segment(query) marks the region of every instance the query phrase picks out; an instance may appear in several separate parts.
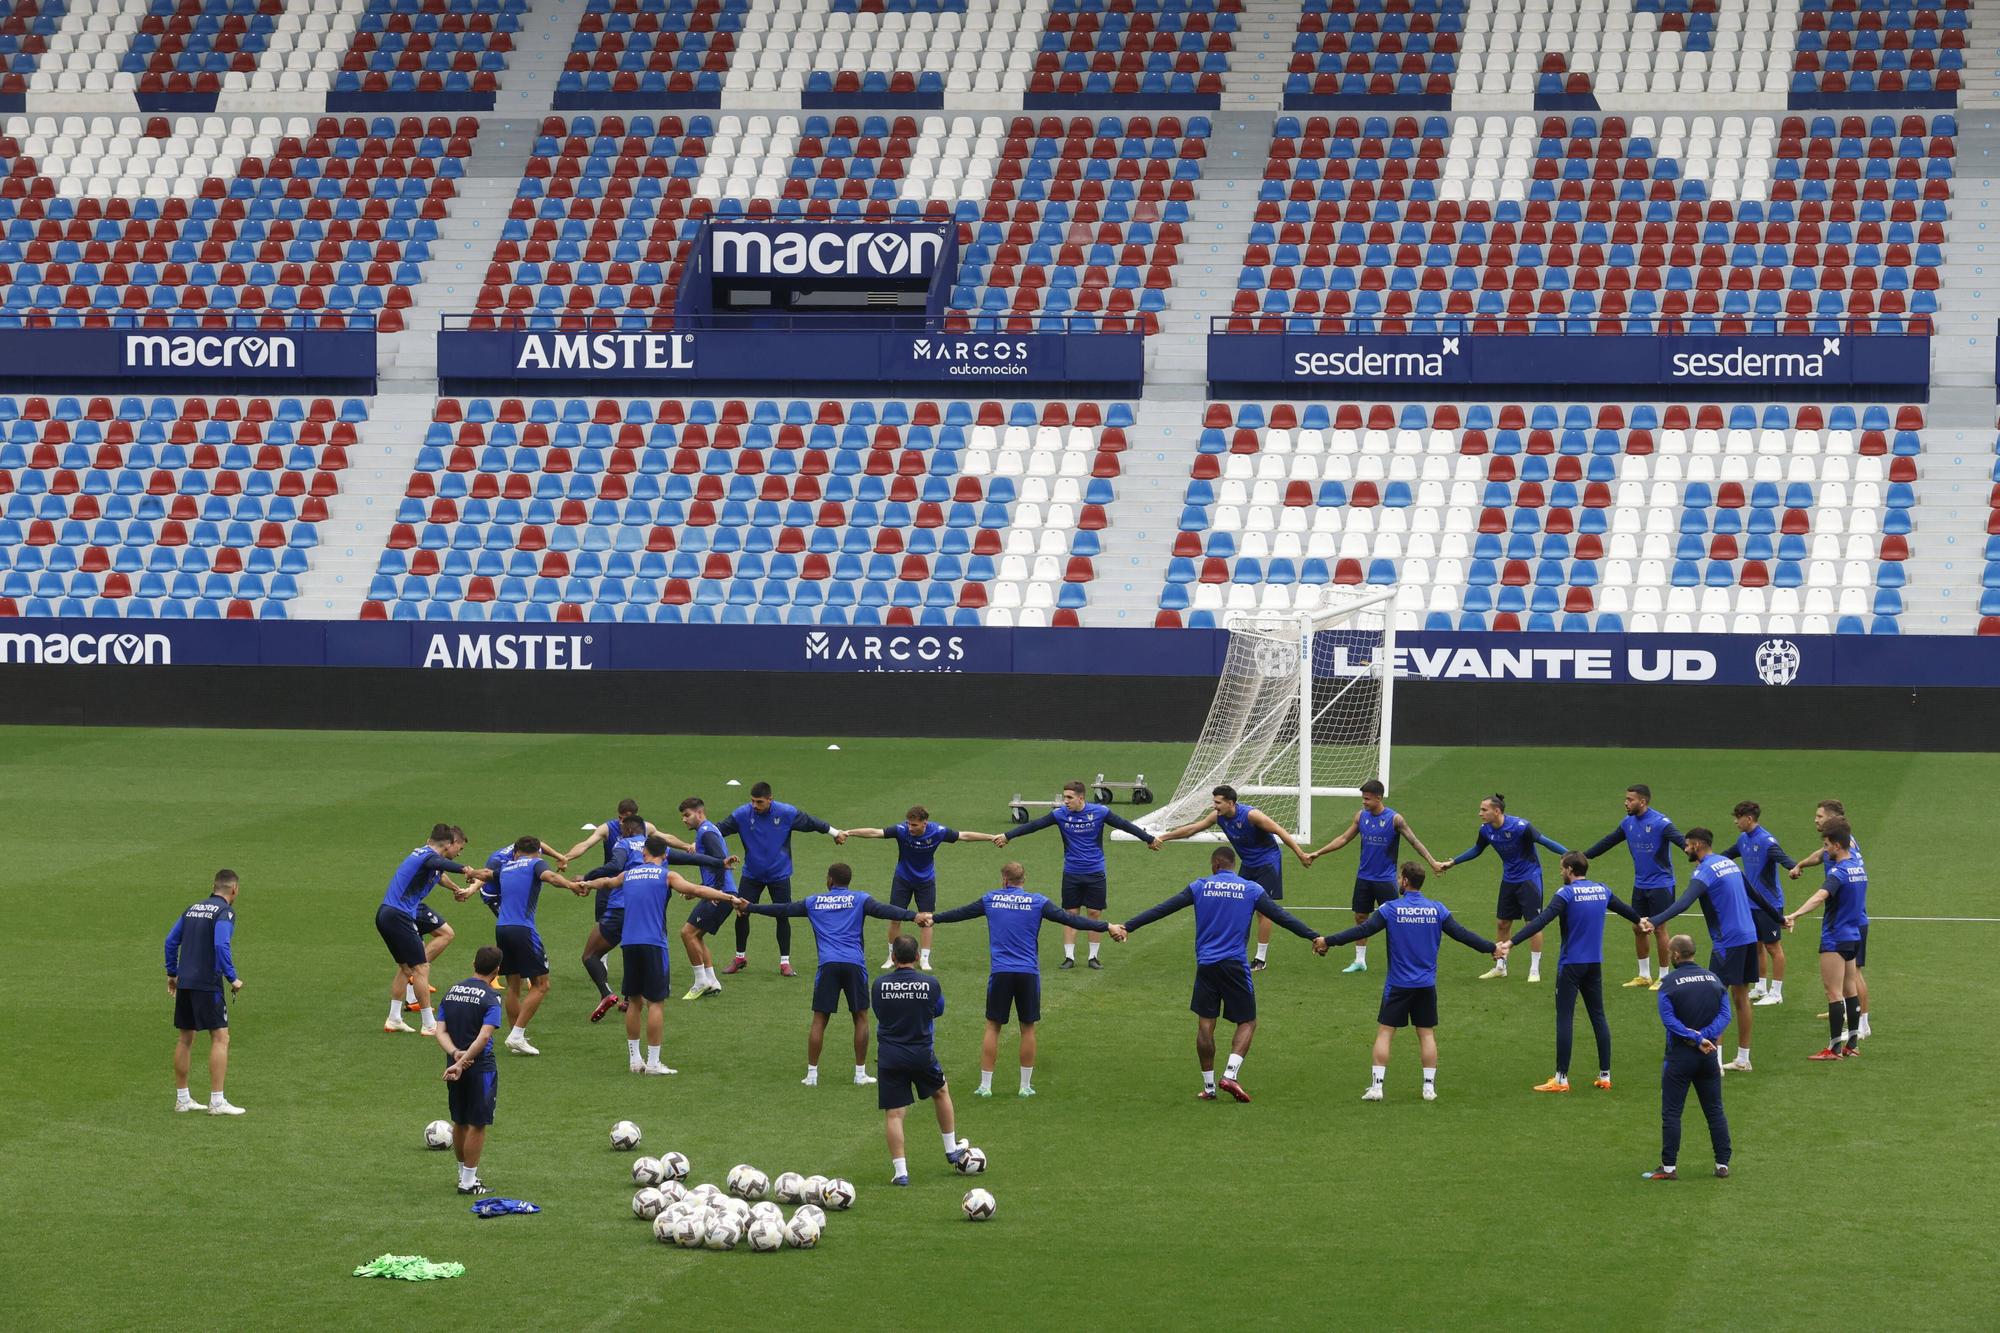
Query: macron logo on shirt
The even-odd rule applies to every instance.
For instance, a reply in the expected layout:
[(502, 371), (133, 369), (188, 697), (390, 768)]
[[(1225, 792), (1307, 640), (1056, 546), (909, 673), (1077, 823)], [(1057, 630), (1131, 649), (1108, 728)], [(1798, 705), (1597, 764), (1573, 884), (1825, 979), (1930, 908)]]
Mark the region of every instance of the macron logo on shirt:
[(882, 978), (876, 983), (879, 992), (885, 995), (900, 997), (906, 997), (920, 994), (927, 995), (930, 990), (930, 982), (924, 979), (912, 980), (898, 980), (891, 978)]

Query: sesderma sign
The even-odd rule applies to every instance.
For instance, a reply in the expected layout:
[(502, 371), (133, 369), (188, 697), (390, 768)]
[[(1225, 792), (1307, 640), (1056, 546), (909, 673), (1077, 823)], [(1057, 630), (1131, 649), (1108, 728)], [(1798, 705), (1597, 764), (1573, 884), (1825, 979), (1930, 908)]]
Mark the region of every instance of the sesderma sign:
[(930, 279), (944, 254), (946, 239), (941, 227), (902, 225), (811, 225), (711, 224), (707, 232), (710, 273), (717, 278), (816, 277), (846, 279), (914, 281)]

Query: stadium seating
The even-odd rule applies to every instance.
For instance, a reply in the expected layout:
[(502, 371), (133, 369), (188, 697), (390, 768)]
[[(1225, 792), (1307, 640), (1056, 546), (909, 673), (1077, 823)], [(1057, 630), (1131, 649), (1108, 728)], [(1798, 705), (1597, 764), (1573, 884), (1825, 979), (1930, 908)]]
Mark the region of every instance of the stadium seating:
[(0, 615), (199, 618), (284, 618), (297, 589), (367, 410), (362, 400), (233, 398), (59, 399), (0, 397)]
[(1380, 108), (1443, 108), (1450, 105), (1466, 23), (1466, 0), (1304, 0), (1285, 83), (1286, 106), (1297, 109), (1354, 102)]
[(1897, 633), (1924, 421), (1921, 408), (1737, 406), (1263, 406), (1209, 407), (1160, 604), (1160, 624), (1212, 624), (1223, 611), (1315, 606), (1331, 586), (1400, 584), (1398, 621), (1404, 628), (1722, 633)]
[(302, 118), (153, 117), (145, 119), (11, 117), (0, 140), (0, 227), (0, 318), (58, 325), (102, 325), (118, 314), (178, 325), (226, 322), (231, 314), (253, 314), (276, 326), (297, 311), (331, 323), (353, 314), (373, 316), (384, 331), (399, 329), (478, 127), (472, 119)]
[(1042, 109), (1074, 104), (1111, 109), (1215, 108), (1220, 103), (1243, 0), (1053, 0), (1028, 84), (1027, 108)]
[(1838, 333), (1907, 331), (1935, 312), (1955, 163), (1955, 119), (1912, 114), (1782, 119), (1635, 117), (1458, 118), (1280, 117), (1232, 310), (1239, 329), (1313, 331), (1517, 331)]
[(345, 55), (339, 59), (329, 110), (397, 109), (490, 109), (523, 15), (529, 10), (527, 0), (368, 0)]
[(632, 401), (460, 400), (440, 399), (362, 613), (363, 618), (774, 624), (1074, 625), (1086, 599), (1132, 412), (1122, 404)]
[(1063, 325), (1077, 315), (1101, 318), (1110, 330), (1153, 324), (1165, 304), (1189, 203), (1199, 179), (1209, 125), (1204, 117), (1058, 118), (944, 118), (824, 116), (714, 119), (698, 115), (546, 119), (475, 305), (486, 325), (508, 315), (535, 327), (573, 325), (588, 317), (642, 326), (671, 311), (695, 223), (709, 215), (958, 219), (962, 249), (953, 307), (1014, 328)]
[(1996, 457), (1991, 477), (1993, 485), (1989, 497), (1989, 511), (1985, 526), (1986, 539), (1984, 549), (1977, 633), (1981, 635), (2000, 635), (2000, 439), (1996, 439)]
[(1961, 85), (1971, 0), (1922, 0), (1798, 0), (1798, 29), (1790, 88), (1793, 106), (1955, 106)]
[[(670, 0), (664, 5), (632, 0), (588, 0), (557, 84), (556, 109), (595, 107), (719, 107), (725, 80), (751, 10), (748, 0)], [(767, 24), (773, 16), (760, 13), (757, 20)]]

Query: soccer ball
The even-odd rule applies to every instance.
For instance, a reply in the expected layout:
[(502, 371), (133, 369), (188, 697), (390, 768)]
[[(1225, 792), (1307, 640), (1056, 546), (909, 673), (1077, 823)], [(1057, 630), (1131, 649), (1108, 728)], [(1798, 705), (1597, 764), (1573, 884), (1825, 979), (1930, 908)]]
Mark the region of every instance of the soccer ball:
[(655, 1239), (664, 1244), (675, 1244), (675, 1235), (678, 1219), (666, 1212), (662, 1212), (652, 1221), (652, 1231)]
[(722, 1211), (735, 1218), (740, 1225), (747, 1226), (753, 1214), (750, 1203), (738, 1197), (730, 1197), (720, 1201)]
[(784, 1219), (782, 1211), (777, 1204), (767, 1200), (756, 1203), (751, 1206), (751, 1216), (753, 1221), (767, 1219), (782, 1225)]
[(665, 1179), (679, 1181), (687, 1176), (689, 1169), (688, 1159), (682, 1153), (670, 1151), (661, 1155), (659, 1161)]
[(802, 1216), (810, 1219), (815, 1226), (823, 1228), (826, 1221), (825, 1212), (817, 1205), (808, 1203), (803, 1205), (794, 1212), (794, 1220)]
[(652, 1186), (661, 1183), (666, 1177), (661, 1161), (655, 1157), (643, 1156), (634, 1160), (631, 1170), (632, 1180), (636, 1186)]
[(842, 1179), (829, 1179), (823, 1187), (818, 1200), (830, 1210), (844, 1210), (850, 1207), (854, 1201), (855, 1191), (852, 1183)]
[(747, 1164), (739, 1164), (731, 1169), (727, 1178), (727, 1188), (730, 1194), (746, 1200), (755, 1200), (760, 1198), (768, 1191), (769, 1181), (764, 1173)]
[(613, 1125), (610, 1131), (610, 1142), (612, 1149), (620, 1151), (630, 1151), (638, 1145), (641, 1139), (641, 1130), (633, 1122), (622, 1120)]
[(423, 1130), (423, 1139), (425, 1147), (432, 1150), (441, 1150), (451, 1147), (453, 1138), (452, 1125), (447, 1121), (440, 1119), (428, 1123)]
[(710, 1250), (725, 1251), (733, 1249), (743, 1236), (743, 1226), (734, 1216), (726, 1214), (709, 1214), (707, 1221), (707, 1228), (702, 1244)]
[(784, 1227), (785, 1238), (795, 1249), (813, 1249), (819, 1242), (822, 1230), (820, 1222), (800, 1209)]
[(785, 1229), (781, 1224), (766, 1217), (753, 1219), (745, 1235), (750, 1247), (754, 1252), (770, 1252), (780, 1249), (785, 1239)]
[(674, 1244), (682, 1248), (700, 1248), (703, 1244), (708, 1230), (708, 1219), (705, 1211), (691, 1211), (682, 1215), (674, 1222), (673, 1233)]
[(789, 1203), (796, 1203), (802, 1200), (805, 1180), (799, 1173), (787, 1171), (779, 1174), (772, 1183), (772, 1191), (778, 1201)]
[(636, 1191), (632, 1201), (632, 1209), (636, 1217), (646, 1220), (651, 1220), (659, 1216), (668, 1202), (658, 1189), (649, 1186)]
[(809, 1175), (804, 1178), (800, 1188), (800, 1197), (802, 1201), (813, 1203), (819, 1202), (821, 1194), (827, 1182), (827, 1178), (820, 1175)]
[(706, 1203), (723, 1197), (722, 1191), (712, 1184), (704, 1182), (692, 1188), (689, 1196), (700, 1199)]
[(959, 1160), (955, 1165), (958, 1172), (967, 1175), (983, 1174), (987, 1168), (987, 1157), (982, 1149), (968, 1145)]
[(974, 1188), (964, 1195), (961, 1206), (966, 1218), (972, 1221), (983, 1221), (991, 1218), (998, 1207), (994, 1195), (982, 1188)]
[(687, 1198), (688, 1192), (677, 1180), (664, 1179), (656, 1187), (668, 1203), (679, 1203)]

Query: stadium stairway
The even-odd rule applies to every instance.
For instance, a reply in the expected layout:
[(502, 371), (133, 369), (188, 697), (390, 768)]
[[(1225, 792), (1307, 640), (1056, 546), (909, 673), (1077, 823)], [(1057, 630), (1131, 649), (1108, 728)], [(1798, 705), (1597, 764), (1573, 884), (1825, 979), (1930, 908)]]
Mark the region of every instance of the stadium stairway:
[(412, 466), (436, 401), (428, 385), (419, 391), (385, 392), (372, 401), (371, 418), (358, 446), (349, 452), (350, 468), (343, 476), (341, 492), (329, 501), (327, 521), (320, 525), (321, 543), (299, 585), (300, 592), (290, 612), (295, 619), (355, 620), (359, 617), (362, 602), (388, 539), (397, 506), (408, 483)]
[(1239, 268), (1268, 148), (1268, 123), (1264, 115), (1214, 117), (1199, 195), (1190, 204), (1175, 287), (1161, 316), (1158, 334), (1147, 341), (1147, 394), (1149, 398), (1196, 399), (1205, 395), (1206, 341), (1211, 315), (1226, 312)]
[(1221, 107), (1224, 112), (1241, 108), (1274, 109), (1282, 105), (1286, 78), (1300, 15), (1300, 0), (1247, 0), (1239, 17)]
[(1934, 386), (1985, 386), (1990, 391), (1995, 375), (1995, 327), (2000, 315), (1986, 291), (2000, 295), (2000, 180), (1994, 175), (2000, 164), (2000, 105), (1983, 99), (1978, 112), (1961, 115), (1957, 149), (1962, 166), (1953, 201), (1954, 221), (1945, 241), (1945, 283), (1952, 296), (1939, 313), (1933, 357)]
[[(1910, 557), (1905, 563), (1907, 581), (1902, 629), (1907, 634), (1973, 633), (1978, 624), (1994, 464), (1992, 387), (1936, 387), (1927, 408), (1921, 483), (1916, 489)], [(1989, 326), (1986, 361), (1989, 384), (1992, 371)]]
[(530, 135), (540, 117), (547, 114), (588, 0), (536, 0), (524, 23), (496, 100), (495, 115), (526, 118), (525, 131)]

